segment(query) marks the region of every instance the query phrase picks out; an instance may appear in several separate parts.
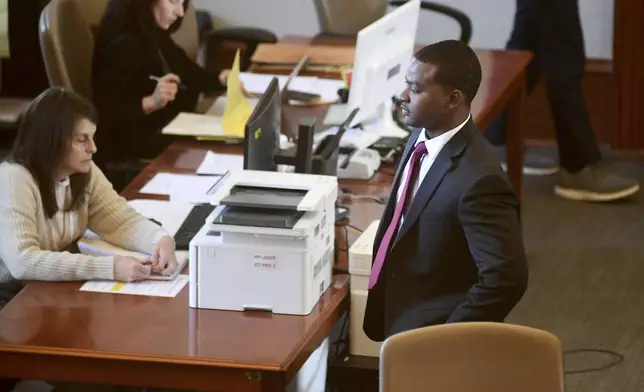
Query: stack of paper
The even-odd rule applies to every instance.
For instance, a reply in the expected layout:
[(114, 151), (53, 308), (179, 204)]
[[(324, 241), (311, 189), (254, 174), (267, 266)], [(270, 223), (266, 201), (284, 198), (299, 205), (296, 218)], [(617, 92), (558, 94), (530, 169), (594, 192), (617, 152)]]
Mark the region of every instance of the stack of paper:
[[(307, 76), (298, 76), (293, 79), (289, 85), (289, 90), (318, 94), (320, 95), (320, 102), (327, 103), (332, 103), (338, 100), (338, 90), (345, 87), (344, 81), (340, 80), (329, 79)], [(287, 82), (288, 76), (283, 75), (240, 73), (240, 79), (244, 84), (244, 86), (249, 93), (260, 95), (264, 93), (273, 77), (277, 77), (279, 84), (281, 90)]]
[(192, 209), (194, 205), (187, 202), (167, 201), (143, 199), (128, 200), (128, 205), (147, 218), (152, 219), (160, 223), (163, 228), (169, 233), (174, 236)]
[(208, 151), (203, 161), (197, 170), (197, 174), (204, 175), (223, 175), (229, 171), (242, 170), (243, 168), (243, 156), (241, 155), (226, 154), (216, 153), (212, 151)]
[(212, 175), (204, 176), (200, 175), (165, 173), (161, 172), (156, 174), (140, 191), (140, 193), (168, 195), (171, 201), (185, 202), (198, 204), (205, 203), (209, 203), (211, 195), (213, 194), (217, 187), (227, 175)]
[(246, 123), (252, 112), (254, 105), (243, 93), (241, 88), (239, 50), (238, 50), (230, 73), (227, 80), (227, 93), (224, 101), (217, 99), (224, 104), (220, 113), (199, 114), (186, 112), (181, 112), (162, 130), (162, 134), (181, 136), (190, 136), (202, 139), (225, 140), (242, 140), (244, 136)]
[(172, 281), (147, 281), (131, 283), (127, 283), (111, 281), (88, 281), (79, 289), (82, 291), (108, 293), (152, 296), (163, 297), (175, 297), (187, 283), (190, 278), (186, 275), (180, 275)]
[[(192, 209), (193, 205), (188, 203), (182, 203), (140, 199), (129, 201), (128, 205), (147, 218), (153, 219), (159, 223), (170, 235), (174, 236)], [(97, 256), (130, 256), (138, 259), (145, 260), (149, 259), (151, 255), (124, 249), (103, 240), (95, 233), (87, 229), (83, 236), (78, 242), (79, 249), (82, 254)], [(182, 271), (188, 260), (188, 251), (177, 251), (176, 256), (179, 266), (176, 273), (171, 276), (158, 275), (154, 275), (149, 279), (156, 280), (172, 280)]]

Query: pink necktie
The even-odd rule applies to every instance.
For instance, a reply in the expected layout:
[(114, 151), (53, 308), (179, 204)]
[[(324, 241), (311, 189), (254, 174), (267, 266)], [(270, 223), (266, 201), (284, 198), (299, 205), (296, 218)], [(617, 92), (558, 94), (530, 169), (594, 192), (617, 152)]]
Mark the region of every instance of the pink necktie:
[(420, 142), (415, 148), (411, 158), (408, 172), (401, 196), (396, 205), (394, 213), (391, 221), (380, 244), (371, 270), (368, 288), (371, 289), (376, 284), (392, 240), (399, 224), (403, 209), (406, 204), (410, 191), (413, 187), (414, 180), (417, 175), (420, 159), (428, 152), (424, 142)]

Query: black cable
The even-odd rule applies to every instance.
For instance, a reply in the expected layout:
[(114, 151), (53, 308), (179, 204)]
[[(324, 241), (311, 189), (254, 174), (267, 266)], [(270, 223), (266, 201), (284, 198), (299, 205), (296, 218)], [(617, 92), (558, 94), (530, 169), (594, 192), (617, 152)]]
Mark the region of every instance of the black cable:
[(340, 332), (338, 337), (331, 345), (332, 349), (334, 346), (335, 348), (334, 358), (340, 355), (339, 347), (341, 343), (345, 345), (345, 349), (348, 342), (347, 336), (344, 336), (348, 333), (349, 317), (350, 319), (349, 311), (347, 311), (345, 318), (341, 327)]
[(601, 371), (611, 368), (623, 362), (624, 360), (624, 355), (610, 350), (587, 348), (583, 348), (579, 349), (568, 350), (564, 351), (564, 355), (574, 354), (581, 353), (594, 353), (607, 354), (615, 359), (614, 360), (605, 365), (593, 368), (586, 368), (570, 370), (566, 370), (564, 374), (580, 374)]
[(360, 234), (364, 233), (362, 232), (364, 231), (356, 227), (349, 224), (348, 223), (345, 227), (345, 231), (347, 227), (348, 228), (349, 228), (359, 233)]

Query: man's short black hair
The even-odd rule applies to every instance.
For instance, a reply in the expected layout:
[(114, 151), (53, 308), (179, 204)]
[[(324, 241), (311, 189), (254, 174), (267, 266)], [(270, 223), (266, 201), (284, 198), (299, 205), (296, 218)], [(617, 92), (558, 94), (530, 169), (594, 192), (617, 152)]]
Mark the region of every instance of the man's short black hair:
[(464, 95), (468, 104), (473, 100), (481, 83), (482, 75), (481, 65), (474, 51), (465, 43), (455, 40), (445, 40), (426, 46), (415, 53), (416, 60), (423, 63), (429, 63), (437, 67), (437, 72), (435, 76), (435, 81), (444, 86), (460, 90)]

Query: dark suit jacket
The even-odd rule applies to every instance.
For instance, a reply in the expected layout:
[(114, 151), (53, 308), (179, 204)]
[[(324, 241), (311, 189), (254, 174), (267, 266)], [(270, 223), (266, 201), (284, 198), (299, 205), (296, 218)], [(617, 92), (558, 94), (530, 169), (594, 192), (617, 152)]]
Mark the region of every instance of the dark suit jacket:
[[(494, 153), (479, 134), (471, 119), (442, 149), (423, 180), (406, 213), (404, 222), (394, 239), (377, 283), (369, 292), (363, 326), (365, 332), (372, 340), (381, 341), (396, 333), (426, 326), (446, 323), (472, 321), (502, 321), (521, 298), (527, 286), (528, 273), (520, 223), (519, 202)], [(405, 164), (409, 159), (420, 130), (415, 130), (410, 136), (395, 176), (390, 195), (375, 238), (373, 252), (374, 258), (395, 209), (396, 194)]]

